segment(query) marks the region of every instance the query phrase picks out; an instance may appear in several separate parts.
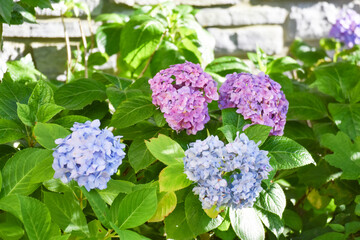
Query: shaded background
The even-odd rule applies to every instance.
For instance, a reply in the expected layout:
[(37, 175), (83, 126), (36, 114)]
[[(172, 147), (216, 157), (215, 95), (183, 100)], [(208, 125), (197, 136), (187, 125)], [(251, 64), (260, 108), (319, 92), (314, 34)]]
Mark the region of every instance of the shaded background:
[[(216, 40), (215, 56), (232, 55), (244, 58), (246, 52), (255, 50), (257, 45), (270, 54), (286, 55), (288, 47), (294, 39), (298, 37), (309, 43), (316, 44), (320, 38), (327, 36), (332, 22), (334, 22), (340, 9), (344, 7), (354, 9), (359, 12), (360, 8), (360, 0), (315, 1), (309, 0), (280, 0), (276, 1), (270, 0), (174, 0), (179, 4), (188, 4), (194, 6), (198, 11), (196, 17), (202, 26), (206, 27)], [(30, 53), (38, 69), (50, 78), (55, 78), (64, 73), (66, 66), (66, 53), (63, 27), (60, 16), (60, 4), (53, 4), (54, 10), (46, 9), (37, 11), (37, 24), (24, 24), (11, 26), (4, 24), (3, 34), (4, 38), (4, 48), (0, 55), (3, 60), (16, 60)], [(130, 13), (135, 5), (157, 4), (165, 0), (81, 0), (87, 3), (90, 8), (93, 18), (102, 13)], [(81, 39), (78, 18), (65, 18), (68, 33), (74, 50)], [(116, 56), (112, 56), (109, 62), (100, 67), (111, 72), (116, 67)], [(82, 22), (85, 34), (90, 37), (89, 27), (84, 15)], [(92, 22), (92, 27), (94, 34), (99, 23)]]

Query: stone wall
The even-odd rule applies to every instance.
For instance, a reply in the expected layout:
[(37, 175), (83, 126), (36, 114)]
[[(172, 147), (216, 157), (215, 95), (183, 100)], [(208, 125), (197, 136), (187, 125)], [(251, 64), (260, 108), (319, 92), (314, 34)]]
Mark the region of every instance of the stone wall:
[[(246, 52), (255, 50), (257, 45), (270, 54), (285, 55), (290, 44), (296, 38), (301, 38), (310, 43), (315, 44), (321, 38), (327, 36), (330, 28), (341, 8), (351, 8), (360, 11), (360, 0), (342, 0), (324, 1), (302, 0), (173, 0), (178, 4), (190, 4), (199, 10), (196, 17), (202, 26), (206, 27), (216, 40), (216, 46), (215, 50), (216, 56), (231, 55), (245, 57)], [(31, 52), (37, 68), (51, 78), (55, 78), (65, 70), (66, 52), (64, 38), (64, 32), (60, 17), (60, 5), (54, 4), (54, 10), (41, 10), (37, 11), (38, 19), (38, 24), (25, 24), (18, 26), (11, 26), (5, 25), (3, 30), (4, 42), (3, 52), (0, 52), (0, 57), (5, 60), (15, 60)], [(134, 5), (157, 4), (166, 0), (86, 0), (91, 10), (93, 17), (102, 13), (113, 12), (129, 12)], [(73, 48), (79, 43), (81, 36), (79, 19), (69, 19), (65, 21), (66, 26)], [(86, 35), (91, 35), (87, 20), (80, 20)], [(113, 60), (106, 66), (111, 68), (115, 64)], [(97, 26), (93, 21), (92, 32)]]

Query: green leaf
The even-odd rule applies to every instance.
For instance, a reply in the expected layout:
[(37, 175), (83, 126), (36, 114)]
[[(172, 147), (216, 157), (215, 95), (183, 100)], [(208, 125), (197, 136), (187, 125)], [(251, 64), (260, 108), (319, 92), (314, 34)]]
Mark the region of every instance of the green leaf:
[(133, 125), (139, 122), (152, 116), (155, 111), (155, 106), (151, 102), (151, 101), (144, 97), (140, 97), (136, 98), (131, 98), (124, 101), (119, 105), (114, 114), (112, 118), (111, 125), (112, 125), (118, 128), (125, 128)]
[(266, 211), (265, 210), (260, 208), (254, 207), (255, 212), (256, 210), (257, 215), (261, 220), (266, 227), (278, 238), (280, 235), (284, 230), (284, 224), (279, 216), (273, 213)]
[(231, 224), (237, 236), (242, 239), (251, 240), (260, 240), (265, 239), (265, 234), (264, 230), (263, 225), (260, 219), (253, 208), (248, 208), (236, 209), (230, 208), (229, 213)]
[(98, 192), (92, 189), (89, 193), (85, 188), (86, 187), (81, 187), (81, 190), (90, 204), (90, 205), (93, 210), (95, 214), (103, 225), (108, 228), (111, 228), (111, 218), (110, 211), (104, 200), (103, 200)]
[(63, 194), (47, 192), (43, 192), (44, 196), (44, 202), (47, 206), (49, 208), (52, 220), (57, 224), (58, 224), (63, 231), (69, 233), (73, 231), (80, 231), (85, 233), (89, 233), (89, 231), (84, 213), (83, 213), (78, 201), (74, 197), (73, 193), (68, 192), (68, 193)]
[(197, 236), (191, 231), (189, 224), (196, 224), (194, 223), (188, 223), (186, 219), (185, 208), (184, 210), (184, 205), (185, 204), (181, 203), (176, 206), (176, 208), (169, 216), (165, 218), (165, 230), (166, 234), (169, 239), (176, 239), (187, 240), (193, 239)]
[(100, 239), (104, 239), (107, 233), (107, 230), (102, 226), (100, 221), (96, 220), (91, 220), (93, 221), (89, 222), (88, 226), (91, 238), (92, 240), (93, 238)]
[(8, 160), (2, 170), (3, 184), (3, 188), (0, 196), (4, 196), (12, 194), (19, 194), (28, 195), (37, 189), (42, 182), (52, 178), (54, 173), (54, 171), (51, 166), (53, 161), (52, 152), (48, 150), (36, 148), (28, 148), (15, 153), (13, 157)]
[(230, 56), (227, 56), (223, 57), (217, 58), (206, 66), (205, 71), (215, 73), (219, 75), (224, 77), (228, 74), (245, 72), (251, 72), (250, 69), (243, 61), (236, 57)]
[(313, 239), (316, 240), (345, 240), (346, 238), (344, 234), (336, 232), (330, 232), (323, 234)]
[(1, 0), (0, 15), (5, 21), (6, 23), (10, 24), (11, 17), (11, 13), (13, 9), (14, 2), (11, 0)]
[(78, 115), (68, 115), (63, 117), (62, 117), (55, 120), (53, 123), (60, 125), (66, 128), (66, 129), (70, 129), (74, 124), (75, 122), (80, 123), (85, 123), (86, 121), (90, 121), (91, 119), (87, 117)]
[(12, 80), (17, 81), (36, 82), (40, 79), (47, 79), (46, 76), (36, 69), (33, 62), (30, 53), (23, 58), (18, 61), (15, 61), (7, 62), (8, 71), (10, 75)]
[(316, 77), (316, 81), (311, 85), (317, 87), (320, 92), (327, 94), (333, 97), (340, 102), (345, 102), (347, 98), (352, 104), (359, 100), (357, 95), (359, 94), (358, 92), (354, 93), (353, 91), (358, 91), (355, 87), (358, 83), (358, 79), (360, 78), (360, 67), (355, 65), (348, 62), (339, 62), (335, 63), (325, 64), (315, 68), (314, 71)]
[(236, 137), (236, 135), (238, 131), (235, 126), (231, 125), (227, 125), (223, 126), (217, 129), (223, 133), (228, 142), (233, 142)]
[(0, 144), (11, 142), (22, 138), (26, 137), (26, 134), (24, 133), (22, 128), (14, 121), (10, 120), (0, 119)]
[(50, 120), (57, 114), (61, 111), (65, 109), (64, 108), (55, 104), (51, 103), (47, 103), (41, 106), (40, 106), (37, 112), (36, 117), (37, 122), (42, 122), (44, 123)]
[(35, 7), (45, 8), (49, 8), (52, 9), (51, 4), (52, 3), (48, 0), (39, 0), (35, 1), (31, 0), (22, 0), (22, 2), (24, 2), (30, 6)]
[(120, 180), (116, 180), (110, 179), (110, 180), (107, 184), (107, 188), (102, 190), (97, 190), (99, 194), (106, 203), (110, 205), (112, 204), (114, 200), (119, 194), (120, 193), (128, 193), (132, 192), (132, 188), (136, 185), (132, 183), (127, 181)]
[(266, 74), (277, 73), (281, 73), (297, 69), (301, 68), (297, 61), (290, 57), (287, 56), (285, 57), (278, 58), (272, 61), (267, 65)]
[(331, 103), (328, 105), (329, 111), (330, 113), (333, 119), (333, 120), (339, 129), (349, 135), (351, 139), (355, 139), (358, 136), (360, 136), (360, 104), (341, 104)]
[(198, 196), (195, 196), (191, 191), (187, 196), (185, 200), (185, 209), (186, 219), (192, 232), (196, 235), (201, 235), (199, 234), (205, 233), (212, 230), (216, 228), (222, 223), (223, 219), (219, 214), (216, 218), (211, 218), (206, 214), (202, 208), (202, 206)]
[(19, 118), (22, 122), (24, 124), (31, 127), (34, 125), (35, 121), (35, 117), (34, 112), (31, 111), (30, 107), (26, 104), (17, 103), (17, 114)]
[(337, 232), (343, 232), (345, 231), (345, 227), (343, 225), (339, 224), (328, 224), (329, 227), (333, 230)]
[(2, 119), (15, 120), (19, 119), (18, 118), (17, 111), (17, 102), (22, 103), (27, 103), (32, 90), (29, 86), (25, 85), (23, 83), (15, 82), (11, 81), (13, 80), (3, 79), (1, 83), (0, 84), (0, 115)]
[(177, 204), (177, 198), (175, 193), (173, 192), (163, 192), (158, 194), (158, 202), (156, 211), (154, 215), (147, 221), (150, 222), (159, 222), (164, 220), (175, 208)]
[(286, 208), (283, 214), (283, 218), (285, 225), (296, 231), (300, 231), (301, 230), (303, 226), (302, 225), (302, 220), (300, 216), (295, 212), (291, 210), (287, 209)]
[(125, 229), (132, 228), (140, 225), (144, 223), (148, 220), (155, 214), (157, 206), (156, 188), (147, 188), (135, 191), (125, 196), (125, 197), (121, 202), (119, 206), (118, 219), (119, 229)]
[(119, 52), (120, 48), (119, 44), (122, 30), (123, 26), (123, 24), (115, 23), (108, 23), (110, 24), (105, 24), (97, 28), (96, 33), (96, 39), (97, 45), (99, 49), (101, 52), (105, 52), (110, 56), (118, 52)]
[(20, 201), (21, 211), (24, 227), (29, 238), (30, 239), (43, 239), (45, 240), (50, 238), (50, 234), (51, 219), (49, 211), (45, 205), (39, 201), (30, 197), (18, 196)]
[[(198, 39), (193, 39), (185, 34), (185, 35), (182, 36), (182, 40), (177, 42), (179, 44), (177, 44), (179, 51), (185, 58), (187, 60), (193, 63), (199, 63), (201, 64), (203, 62), (202, 55), (199, 48), (200, 46)], [(181, 29), (186, 29), (187, 32), (190, 29), (183, 28)]]
[(148, 141), (144, 141), (147, 147), (153, 156), (160, 161), (167, 165), (171, 165), (176, 164), (183, 163), (183, 159), (185, 156), (185, 152), (177, 142), (173, 140), (169, 137), (162, 134), (159, 134), (157, 138), (152, 138)]
[(49, 85), (44, 81), (40, 80), (36, 85), (29, 99), (28, 104), (31, 110), (36, 114), (38, 110), (42, 105), (50, 103), (54, 103), (54, 100), (53, 95), (54, 95), (53, 91)]
[(248, 136), (249, 139), (255, 141), (255, 143), (261, 142), (260, 146), (265, 142), (269, 135), (272, 128), (272, 127), (264, 125), (255, 124), (245, 129), (244, 133)]
[(347, 179), (356, 179), (360, 177), (360, 157), (358, 153), (360, 150), (360, 138), (356, 138), (355, 142), (353, 144), (350, 138), (346, 134), (342, 132), (338, 132), (336, 136), (332, 134), (324, 134), (321, 139), (321, 144), (326, 147), (332, 150), (334, 154), (329, 154), (325, 156), (325, 160), (331, 165), (335, 167), (339, 168), (343, 171), (342, 178)]
[(325, 50), (335, 50), (336, 48), (340, 49), (341, 47), (341, 43), (337, 40), (333, 38), (324, 38), (320, 39), (319, 43), (321, 47)]
[(105, 86), (101, 83), (91, 79), (80, 79), (75, 81), (71, 82), (60, 87), (55, 93), (55, 102), (59, 105), (71, 110), (77, 110), (82, 108), (96, 100), (100, 100), (101, 101), (105, 99), (106, 95), (105, 90), (106, 90)]
[(188, 181), (187, 176), (184, 172), (184, 165), (182, 164), (174, 164), (168, 166), (161, 171), (159, 175), (159, 180), (160, 192), (164, 192), (162, 191), (169, 192), (176, 191), (187, 187), (188, 186), (193, 182), (189, 180)]
[(153, 117), (155, 122), (156, 126), (161, 127), (162, 127), (167, 123), (163, 113), (159, 110), (157, 111), (156, 111)]
[(286, 205), (286, 198), (284, 193), (280, 185), (276, 183), (272, 183), (268, 188), (261, 191), (259, 196), (255, 204), (260, 208), (277, 215), (281, 218)]
[(145, 144), (145, 143), (144, 139), (140, 138), (134, 140), (131, 145), (128, 152), (129, 161), (130, 165), (134, 168), (135, 172), (138, 172), (139, 170), (144, 169), (150, 165), (156, 160), (153, 156), (149, 151)]
[(309, 164), (316, 164), (311, 155), (304, 147), (289, 138), (277, 136), (270, 136), (262, 146), (261, 149), (269, 151), (269, 156), (276, 161), (276, 166), (278, 170), (283, 169), (290, 169), (303, 166)]
[(114, 108), (118, 108), (118, 107), (121, 103), (127, 99), (133, 98), (137, 98), (142, 95), (143, 95), (142, 91), (138, 89), (133, 89), (121, 90), (116, 87), (109, 87), (106, 89), (106, 93), (110, 101)]
[(308, 120), (314, 120), (323, 118), (327, 116), (327, 110), (325, 105), (321, 98), (314, 94), (306, 92), (295, 92), (287, 96), (287, 100), (289, 101), (289, 109), (287, 115), (287, 119)]
[(185, 58), (179, 53), (177, 46), (172, 43), (168, 41), (163, 41), (160, 46), (159, 48), (155, 53), (150, 63), (150, 68), (152, 76), (153, 76), (161, 70), (167, 68), (171, 65), (172, 65), (185, 62)]
[(302, 40), (297, 39), (291, 44), (290, 48), (290, 52), (293, 56), (302, 61), (303, 61), (306, 66), (310, 66), (314, 64), (319, 60), (324, 58), (327, 56), (325, 51), (323, 50), (317, 49), (303, 42)]
[(121, 90), (123, 90), (127, 89), (129, 85), (131, 85), (134, 81), (130, 79), (119, 77), (109, 74), (102, 72), (95, 72), (91, 75), (94, 80), (111, 83), (112, 84), (117, 88)]
[(34, 134), (37, 142), (43, 146), (44, 147), (50, 150), (56, 147), (57, 145), (54, 141), (59, 138), (64, 138), (71, 133), (68, 130), (61, 126), (56, 124), (44, 123), (38, 122), (34, 128)]
[(359, 232), (360, 230), (360, 221), (351, 221), (353, 222), (349, 222), (345, 224), (345, 233), (348, 237), (349, 234), (355, 234)]
[(165, 31), (164, 27), (157, 19), (147, 15), (134, 15), (130, 20), (125, 26), (122, 31), (120, 42), (120, 53), (123, 59), (128, 65), (134, 69), (136, 69), (141, 65), (143, 61), (147, 60), (153, 53), (157, 47), (160, 42), (161, 38)]
[(116, 233), (118, 233), (120, 239), (129, 240), (150, 240), (150, 239), (144, 236), (140, 235), (137, 233), (133, 231), (127, 230), (116, 230)]
[(275, 81), (281, 85), (281, 89), (287, 97), (293, 93), (293, 90), (294, 88), (292, 80), (288, 77), (281, 73), (273, 73), (269, 74), (269, 76), (271, 79)]
[(238, 109), (232, 108), (222, 109), (222, 117), (223, 125), (231, 125), (235, 127), (237, 131), (242, 131), (242, 129), (248, 122), (248, 121), (243, 119), (245, 118), (240, 114), (236, 113), (236, 110)]
[(15, 223), (9, 222), (3, 222), (5, 223), (0, 223), (0, 237), (1, 239), (16, 240), (20, 239), (24, 234), (25, 233), (23, 228), (20, 226), (13, 224)]
[(51, 238), (51, 220), (50, 213), (47, 207), (43, 203), (38, 200), (33, 198), (20, 195), (12, 195), (2, 198), (0, 201), (0, 209), (7, 211), (19, 218), (23, 224), (28, 238), (31, 240), (47, 240)]
[(109, 56), (105, 53), (97, 52), (90, 54), (88, 60), (88, 66), (99, 66), (104, 64), (109, 60)]

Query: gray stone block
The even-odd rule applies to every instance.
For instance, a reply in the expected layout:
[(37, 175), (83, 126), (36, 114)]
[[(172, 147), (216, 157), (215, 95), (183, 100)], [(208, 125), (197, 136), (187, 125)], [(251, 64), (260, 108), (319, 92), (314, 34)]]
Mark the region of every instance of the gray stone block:
[(269, 54), (281, 54), (284, 47), (283, 34), (283, 28), (280, 26), (250, 26), (249, 27), (233, 28), (229, 29), (211, 28), (207, 29), (214, 37), (216, 41), (215, 52), (217, 56), (226, 55), (240, 55), (250, 51), (255, 51), (257, 46), (261, 48)]
[[(54, 18), (50, 19), (42, 20), (38, 19), (37, 24), (25, 23), (21, 25), (12, 25), (10, 26), (6, 24), (3, 25), (3, 37), (30, 38), (64, 38), (64, 29), (60, 18)], [(70, 38), (75, 37), (80, 38), (81, 34), (79, 24), (79, 19), (65, 19), (65, 23), (68, 34)], [(84, 33), (86, 36), (90, 36), (90, 32), (88, 22), (85, 20), (80, 20), (83, 27)], [(92, 26), (95, 32), (96, 27), (101, 23), (95, 23), (93, 22)]]
[(326, 2), (322, 2), (306, 3), (299, 4), (292, 6), (290, 12), (289, 16), (289, 20), (286, 26), (286, 30), (287, 34), (286, 39), (288, 41), (293, 41), (297, 37), (301, 38), (305, 40), (313, 40), (322, 38), (327, 37), (332, 24), (335, 21), (339, 11), (340, 11), (340, 6), (333, 3)]
[[(52, 4), (53, 10), (51, 9), (44, 9), (36, 8), (36, 15), (39, 16), (57, 16), (57, 17), (61, 16), (61, 10), (64, 11), (66, 10), (66, 7), (63, 2), (59, 2), (61, 3), (54, 3)], [(102, 9), (104, 1), (100, 0), (82, 0), (81, 2), (85, 3), (88, 7), (90, 11), (92, 16), (95, 16), (101, 14)], [(86, 14), (82, 11), (80, 11), (80, 15), (84, 15)]]
[(65, 43), (45, 43), (35, 42), (30, 44), (33, 52), (33, 57), (35, 64), (36, 68), (50, 79), (56, 79), (57, 75), (63, 74), (66, 68), (66, 48)]
[[(174, 3), (179, 4), (184, 4), (196, 6), (205, 6), (224, 5), (231, 5), (236, 4), (240, 2), (249, 1), (247, 0), (173, 0)], [(124, 4), (129, 6), (140, 5), (153, 5), (169, 1), (167, 0), (113, 0), (115, 3), (120, 4)]]
[(26, 46), (24, 43), (14, 42), (4, 41), (3, 44), (3, 48), (1, 52), (0, 50), (0, 58), (4, 61), (8, 61), (17, 60), (24, 56), (25, 56), (25, 52)]
[(239, 5), (233, 6), (229, 8), (208, 8), (200, 9), (196, 16), (197, 19), (201, 25), (206, 26), (234, 26), (251, 25), (274, 24), (283, 24), (285, 21), (288, 14), (287, 10), (283, 8), (278, 7), (262, 6), (251, 6), (242, 4), (244, 5)]

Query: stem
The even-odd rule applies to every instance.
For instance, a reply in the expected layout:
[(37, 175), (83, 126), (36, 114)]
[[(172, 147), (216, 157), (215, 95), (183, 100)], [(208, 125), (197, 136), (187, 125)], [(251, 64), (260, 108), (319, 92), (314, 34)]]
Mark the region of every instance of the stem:
[(93, 30), (91, 20), (91, 16), (87, 16), (89, 17), (87, 19), (90, 33), (90, 37), (91, 43), (89, 53), (91, 53), (95, 43)]
[(3, 25), (4, 24), (0, 23), (0, 49), (2, 52), (3, 48), (3, 35), (2, 37), (3, 29)]
[(77, 57), (73, 66), (71, 69), (71, 72), (74, 72), (75, 70), (75, 68), (78, 62), (79, 62), (80, 54), (81, 56), (81, 51), (78, 43), (76, 46), (78, 54), (77, 53)]
[(62, 11), (61, 12), (61, 18), (64, 30), (64, 36), (66, 45), (67, 53), (67, 73), (66, 82), (68, 82), (70, 77), (71, 59), (72, 61), (71, 51), (70, 42), (66, 27), (64, 17)]
[(79, 196), (80, 206), (82, 210), (83, 208), (83, 203), (82, 205), (83, 198), (83, 194), (81, 190), (80, 193), (80, 198)]
[(109, 238), (113, 237), (111, 233), (115, 230), (112, 229), (109, 229), (105, 236), (104, 235), (104, 240)]
[(85, 78), (88, 78), (88, 59), (87, 48), (87, 44), (86, 37), (84, 33), (80, 19), (77, 21), (79, 21), (79, 25), (81, 34), (84, 47), (84, 60), (85, 74)]

